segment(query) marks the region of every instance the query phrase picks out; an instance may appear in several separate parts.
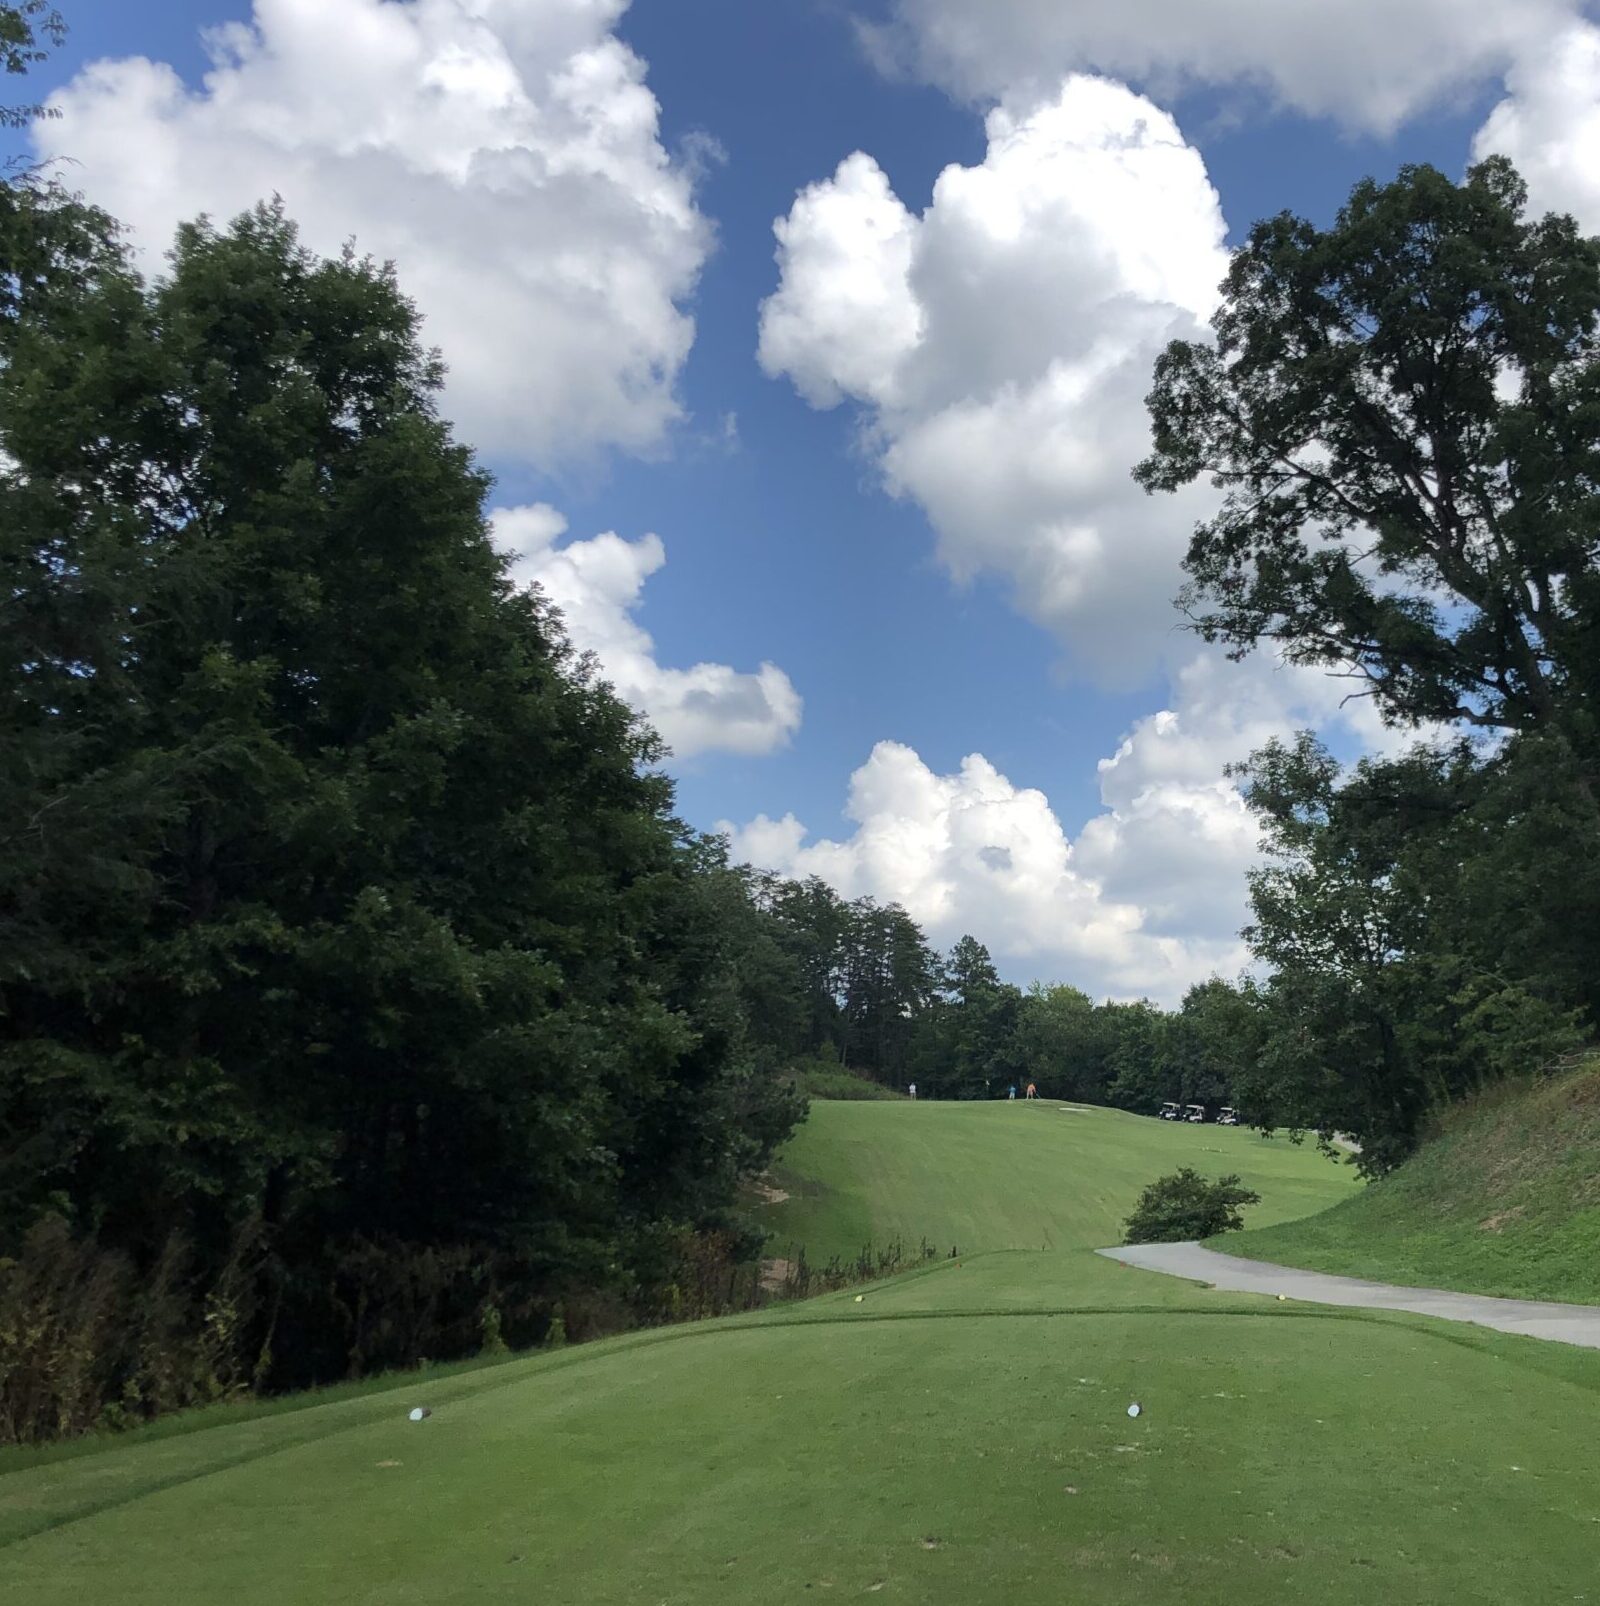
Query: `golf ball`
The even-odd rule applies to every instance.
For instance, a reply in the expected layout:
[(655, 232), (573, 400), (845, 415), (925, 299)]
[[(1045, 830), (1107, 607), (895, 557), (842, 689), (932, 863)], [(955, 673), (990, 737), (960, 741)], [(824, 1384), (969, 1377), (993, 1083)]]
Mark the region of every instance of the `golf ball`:
[(1138, 1401), (1130, 1404), (1127, 1410), (1128, 1417), (1137, 1417), (1141, 1414), (1142, 1408)]
[(855, 1302), (859, 1303), (863, 1302), (864, 1296), (858, 1294), (855, 1298)]

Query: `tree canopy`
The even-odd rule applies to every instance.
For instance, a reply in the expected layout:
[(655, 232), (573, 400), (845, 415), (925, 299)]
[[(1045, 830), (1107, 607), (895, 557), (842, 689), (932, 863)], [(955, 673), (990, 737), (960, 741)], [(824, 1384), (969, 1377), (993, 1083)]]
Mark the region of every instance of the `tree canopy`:
[(1136, 475), (1149, 490), (1172, 490), (1205, 476), (1226, 493), (1220, 512), (1195, 529), (1185, 565), (1192, 579), (1184, 598), (1204, 635), (1243, 652), (1269, 640), (1292, 662), (1319, 664), (1352, 676), (1390, 720), (1453, 722), (1502, 731), (1545, 732), (1580, 757), (1576, 781), (1594, 804), (1600, 468), (1600, 243), (1581, 234), (1570, 216), (1527, 217), (1525, 185), (1498, 156), (1475, 166), (1460, 185), (1428, 166), (1406, 166), (1392, 183), (1362, 182), (1327, 230), (1286, 213), (1258, 224), (1232, 259), (1212, 342), (1174, 341), (1158, 361), (1150, 404), (1155, 448)]

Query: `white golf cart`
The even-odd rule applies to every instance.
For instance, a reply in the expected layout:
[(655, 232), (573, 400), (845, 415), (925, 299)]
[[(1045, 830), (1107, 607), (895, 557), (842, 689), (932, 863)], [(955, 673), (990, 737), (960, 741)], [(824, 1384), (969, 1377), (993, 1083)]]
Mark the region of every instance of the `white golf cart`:
[(1233, 1107), (1224, 1107), (1219, 1111), (1218, 1124), (1228, 1126), (1237, 1126), (1239, 1122), (1238, 1111)]
[(1174, 1100), (1163, 1103), (1159, 1112), (1159, 1118), (1168, 1121), (1177, 1121), (1181, 1119), (1179, 1106)]
[(1183, 1120), (1189, 1123), (1199, 1124), (1204, 1123), (1206, 1116), (1204, 1106), (1197, 1104), (1190, 1104), (1185, 1107)]

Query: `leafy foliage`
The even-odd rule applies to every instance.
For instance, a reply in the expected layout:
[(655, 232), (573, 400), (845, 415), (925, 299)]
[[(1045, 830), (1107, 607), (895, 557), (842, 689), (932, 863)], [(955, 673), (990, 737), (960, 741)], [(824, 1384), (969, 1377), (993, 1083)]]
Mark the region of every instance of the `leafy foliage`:
[(487, 481), (434, 410), (441, 368), (418, 344), (416, 315), (387, 270), (352, 256), (321, 262), (303, 249), (279, 206), (181, 230), (164, 281), (140, 282), (110, 221), (46, 182), (24, 181), (0, 191), (0, 567), (0, 735), (9, 757), (0, 784), (0, 1248), (51, 1215), (142, 1274), (175, 1235), (192, 1245), (202, 1280), (243, 1231), (260, 1232), (259, 1322), (241, 1344), (270, 1350), (269, 1381), (290, 1384), (471, 1348), (492, 1305), (510, 1342), (535, 1338), (568, 1291), (607, 1291), (624, 1309), (649, 1305), (684, 1233), (723, 1229), (741, 1177), (763, 1166), (803, 1108), (758, 1041), (779, 1031), (789, 960), (744, 876), (674, 819), (656, 739), (572, 651), (545, 600), (509, 586), (483, 519)]
[(1239, 1230), (1243, 1224), (1240, 1208), (1261, 1202), (1259, 1194), (1242, 1186), (1239, 1176), (1231, 1174), (1209, 1182), (1190, 1167), (1184, 1167), (1146, 1186), (1126, 1223), (1124, 1241), (1129, 1244), (1183, 1242), (1208, 1238), (1226, 1231)]
[(1241, 1105), (1257, 1123), (1354, 1136), (1361, 1143), (1360, 1165), (1374, 1175), (1390, 1169), (1413, 1150), (1430, 1110), (1511, 1074), (1535, 1068), (1577, 1047), (1594, 997), (1595, 940), (1590, 922), (1572, 916), (1599, 891), (1594, 864), (1582, 850), (1582, 804), (1571, 785), (1551, 784), (1542, 766), (1550, 751), (1522, 738), (1485, 764), (1465, 745), (1416, 749), (1397, 761), (1359, 763), (1347, 777), (1314, 739), (1304, 735), (1292, 746), (1272, 743), (1243, 768), (1248, 798), (1263, 822), (1271, 860), (1252, 876), (1252, 944), (1273, 972), (1254, 992), (1260, 1037), (1238, 1078)]
[[(1156, 450), (1137, 472), (1147, 488), (1172, 490), (1205, 474), (1228, 493), (1220, 514), (1196, 528), (1186, 563), (1201, 632), (1243, 650), (1272, 639), (1291, 661), (1329, 665), (1357, 676), (1390, 719), (1459, 721), (1500, 730), (1543, 732), (1585, 755), (1594, 747), (1595, 658), (1588, 626), (1596, 601), (1596, 421), (1599, 396), (1600, 243), (1583, 236), (1570, 216), (1525, 219), (1526, 188), (1509, 163), (1498, 156), (1474, 167), (1460, 186), (1430, 167), (1406, 167), (1391, 184), (1363, 181), (1327, 231), (1287, 214), (1259, 223), (1231, 263), (1213, 345), (1175, 341), (1158, 362), (1150, 403)], [(1587, 763), (1578, 778), (1594, 800)]]
[(1252, 878), (1252, 942), (1268, 978), (1248, 991), (1256, 1024), (1240, 1042), (1239, 1101), (1254, 1121), (1360, 1138), (1362, 1168), (1380, 1174), (1410, 1154), (1429, 1110), (1497, 1078), (1556, 1058), (1596, 1029), (1600, 962), (1593, 934), (1600, 858), (1600, 684), (1593, 626), (1600, 589), (1600, 495), (1595, 472), (1600, 395), (1600, 246), (1566, 216), (1526, 217), (1526, 187), (1504, 158), (1490, 158), (1457, 184), (1429, 167), (1405, 167), (1391, 184), (1363, 181), (1327, 230), (1286, 214), (1259, 224), (1233, 259), (1212, 344), (1174, 342), (1158, 362), (1150, 403), (1155, 451), (1136, 473), (1149, 490), (1172, 490), (1205, 476), (1226, 493), (1220, 512), (1193, 532), (1184, 600), (1202, 634), (1241, 655), (1268, 641), (1290, 662), (1325, 665), (1351, 677), (1390, 723), (1495, 732), (1495, 746), (1439, 739), (1393, 761), (1360, 763), (1348, 776), (1311, 737), (1267, 746), (1241, 770), (1274, 859)]
[[(21, 75), (47, 58), (50, 46), (59, 46), (65, 38), (66, 26), (58, 10), (47, 0), (8, 0), (0, 5), (0, 69), (12, 76)], [(0, 128), (19, 128), (41, 117), (58, 115), (40, 104), (19, 106), (0, 106)]]

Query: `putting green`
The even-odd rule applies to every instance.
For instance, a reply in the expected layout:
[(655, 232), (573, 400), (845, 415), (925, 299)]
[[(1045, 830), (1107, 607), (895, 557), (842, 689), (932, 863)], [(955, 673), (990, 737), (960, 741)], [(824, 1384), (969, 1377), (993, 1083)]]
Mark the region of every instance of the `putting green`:
[[(40, 1462), (0, 1478), (0, 1599), (28, 1604), (453, 1606), (453, 1602), (748, 1603), (872, 1596), (905, 1602), (1561, 1602), (1589, 1592), (1600, 1550), (1600, 1355), (1438, 1324), (1253, 1301), (1118, 1267), (1089, 1252), (1141, 1183), (1188, 1152), (1204, 1169), (1225, 1168), (1205, 1147), (1236, 1141), (1221, 1158), (1273, 1199), (1336, 1197), (1349, 1184), (1317, 1156), (1211, 1129), (1180, 1133), (1128, 1117), (989, 1108), (821, 1105), (785, 1161), (787, 1226), (842, 1249), (863, 1225), (915, 1232), (916, 1176), (930, 1231), (968, 1233), (972, 1248), (898, 1279), (747, 1318), (625, 1338), (398, 1391)], [(405, 1419), (417, 1400), (435, 1407), (423, 1424)]]

